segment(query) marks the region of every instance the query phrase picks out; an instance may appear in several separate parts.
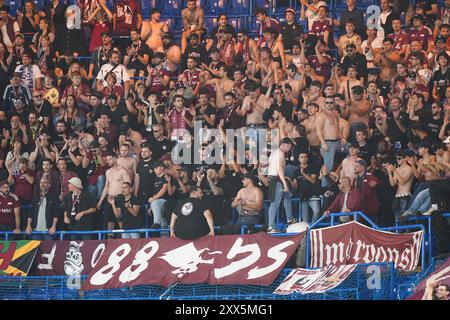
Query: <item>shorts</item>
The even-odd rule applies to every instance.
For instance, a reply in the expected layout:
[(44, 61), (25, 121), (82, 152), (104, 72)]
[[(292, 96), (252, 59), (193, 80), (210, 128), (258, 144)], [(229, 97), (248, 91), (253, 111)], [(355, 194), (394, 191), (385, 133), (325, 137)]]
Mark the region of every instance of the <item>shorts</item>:
[[(122, 218), (121, 217), (117, 218), (114, 214), (112, 207), (107, 200), (108, 199), (105, 199), (103, 205), (103, 209), (104, 221), (108, 223), (115, 223), (122, 222)], [(114, 196), (113, 198), (116, 200), (119, 196)]]

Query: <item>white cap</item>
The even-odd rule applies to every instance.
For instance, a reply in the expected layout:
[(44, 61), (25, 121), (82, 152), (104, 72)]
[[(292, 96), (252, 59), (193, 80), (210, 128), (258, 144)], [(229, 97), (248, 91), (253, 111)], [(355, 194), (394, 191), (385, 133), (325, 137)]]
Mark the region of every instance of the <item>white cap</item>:
[(83, 189), (83, 185), (80, 179), (76, 177), (74, 177), (72, 178), (67, 182), (73, 185), (79, 189)]

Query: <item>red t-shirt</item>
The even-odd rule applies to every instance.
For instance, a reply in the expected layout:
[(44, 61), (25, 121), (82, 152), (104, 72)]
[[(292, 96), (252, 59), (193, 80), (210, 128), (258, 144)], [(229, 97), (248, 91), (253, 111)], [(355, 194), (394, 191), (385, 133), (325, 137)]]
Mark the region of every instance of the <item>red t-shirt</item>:
[[(33, 185), (28, 182), (24, 176), (24, 174), (20, 172), (16, 172), (13, 176), (15, 183), (15, 194), (18, 198), (22, 200), (31, 201), (33, 196)], [(35, 172), (31, 170), (28, 170), (27, 173), (30, 176), (35, 177)]]
[(16, 208), (20, 208), (19, 200), (17, 196), (14, 194), (10, 194), (6, 197), (0, 195), (0, 225), (7, 226), (15, 226), (15, 218), (14, 209)]

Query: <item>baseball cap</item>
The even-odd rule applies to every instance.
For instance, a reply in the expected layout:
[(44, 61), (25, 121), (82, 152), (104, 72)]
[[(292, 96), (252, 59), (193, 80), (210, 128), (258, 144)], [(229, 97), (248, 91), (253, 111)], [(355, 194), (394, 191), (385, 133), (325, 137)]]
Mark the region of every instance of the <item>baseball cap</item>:
[(355, 94), (362, 94), (364, 92), (364, 88), (361, 86), (357, 85), (357, 86), (352, 87), (352, 92)]
[(196, 33), (192, 33), (189, 37), (189, 39), (195, 38), (199, 39), (199, 35)]
[(208, 54), (211, 54), (216, 52), (220, 52), (220, 50), (215, 46), (213, 46), (209, 49)]
[(295, 15), (296, 13), (294, 9), (292, 8), (288, 8), (285, 10), (285, 14), (289, 12)]
[(356, 45), (354, 43), (351, 43), (347, 44), (346, 48), (347, 48), (351, 47), (356, 49)]
[(359, 160), (358, 160), (355, 162), (366, 168), (368, 167), (366, 166), (368, 166), (366, 161), (363, 159)]
[(90, 96), (92, 97), (93, 96), (99, 99), (100, 100), (104, 99), (103, 98), (103, 95), (101, 93), (97, 92), (92, 92)]
[(424, 141), (422, 141), (418, 144), (418, 148), (426, 148), (430, 149), (431, 147), (431, 146), (428, 142)]
[(155, 161), (154, 166), (153, 164), (153, 169), (157, 168), (158, 167), (164, 167), (164, 165), (162, 161)]
[(5, 184), (9, 185), (9, 184), (6, 180), (2, 180), (1, 182), (0, 180), (0, 187), (4, 186)]
[(68, 134), (68, 138), (71, 139), (71, 138), (78, 139), (79, 137), (79, 135), (77, 133), (73, 132), (72, 132)]

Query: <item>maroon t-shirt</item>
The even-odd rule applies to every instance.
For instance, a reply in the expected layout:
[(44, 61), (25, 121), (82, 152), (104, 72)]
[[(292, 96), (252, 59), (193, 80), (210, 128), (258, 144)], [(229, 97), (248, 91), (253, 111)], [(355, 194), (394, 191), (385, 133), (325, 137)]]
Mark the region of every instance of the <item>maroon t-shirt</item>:
[(327, 19), (323, 21), (318, 20), (314, 21), (311, 29), (310, 33), (315, 35), (324, 41), (329, 39), (324, 39), (324, 35), (325, 31), (329, 31), (331, 36), (332, 30), (333, 32), (332, 27), (331, 20), (329, 19)]
[[(33, 196), (33, 184), (29, 183), (24, 176), (24, 174), (20, 172), (16, 172), (13, 176), (15, 184), (15, 195), (21, 200), (31, 201)], [(28, 170), (27, 173), (30, 176), (35, 177), (35, 172), (31, 170)]]
[(113, 7), (113, 14), (116, 14), (116, 19), (115, 32), (120, 35), (128, 36), (132, 28), (137, 26), (137, 18), (138, 14), (141, 14), (141, 5), (140, 1), (132, 0), (119, 0)]
[(427, 50), (428, 46), (428, 43), (431, 37), (431, 35), (428, 29), (423, 26), (418, 30), (414, 28), (409, 31), (409, 36), (410, 42), (416, 40), (420, 42), (423, 50)]
[(323, 64), (320, 63), (318, 58), (316, 55), (308, 56), (307, 59), (310, 65), (312, 65), (315, 70), (317, 74), (317, 75), (322, 76), (328, 79), (330, 75), (332, 66), (331, 65), (332, 61), (331, 57), (325, 54), (323, 55), (327, 62)]
[(393, 50), (397, 52), (402, 50), (403, 46), (411, 44), (410, 43), (409, 36), (405, 33), (403, 32), (401, 32), (397, 34), (396, 33), (392, 33), (388, 35), (388, 38), (394, 40), (394, 46)]
[(0, 195), (0, 225), (7, 226), (15, 226), (15, 218), (14, 209), (16, 208), (20, 208), (20, 206), (18, 198), (15, 194), (10, 194), (6, 197)]

